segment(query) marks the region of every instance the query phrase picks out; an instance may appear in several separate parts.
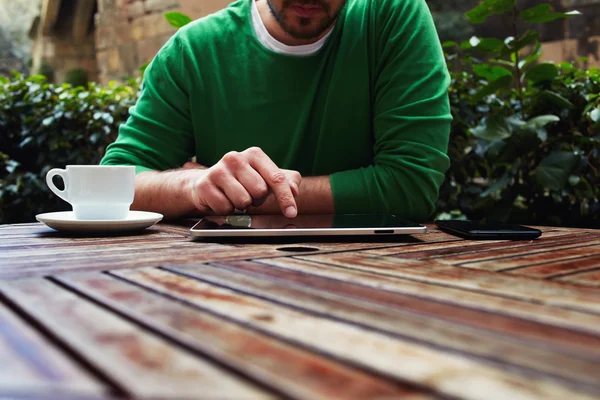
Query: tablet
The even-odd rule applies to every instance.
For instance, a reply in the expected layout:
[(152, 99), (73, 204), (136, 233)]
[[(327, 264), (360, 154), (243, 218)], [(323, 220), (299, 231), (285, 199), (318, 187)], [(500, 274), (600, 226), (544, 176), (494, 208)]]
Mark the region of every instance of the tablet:
[(211, 216), (204, 217), (190, 229), (190, 234), (197, 237), (284, 236), (307, 236), (372, 235), (402, 235), (427, 233), (427, 228), (422, 225), (403, 220), (391, 214), (378, 215), (368, 214), (338, 214), (334, 215), (300, 215), (295, 218), (290, 219), (282, 215), (245, 215)]

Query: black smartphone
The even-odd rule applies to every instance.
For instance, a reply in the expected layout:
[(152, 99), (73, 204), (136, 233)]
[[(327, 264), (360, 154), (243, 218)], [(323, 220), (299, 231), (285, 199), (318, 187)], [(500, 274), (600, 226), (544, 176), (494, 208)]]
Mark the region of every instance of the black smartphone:
[(540, 230), (520, 225), (491, 221), (447, 220), (436, 220), (435, 222), (438, 228), (443, 231), (453, 235), (472, 240), (531, 240), (539, 237), (542, 233)]

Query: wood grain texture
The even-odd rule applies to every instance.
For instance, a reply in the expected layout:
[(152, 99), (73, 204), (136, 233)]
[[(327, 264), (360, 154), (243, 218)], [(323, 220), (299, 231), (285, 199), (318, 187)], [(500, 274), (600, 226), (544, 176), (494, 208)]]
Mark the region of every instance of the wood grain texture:
[[(391, 245), (387, 242), (336, 242), (326, 241), (318, 243), (311, 242), (270, 244), (234, 242), (227, 244), (207, 241), (191, 240), (188, 231), (193, 222), (188, 222), (181, 225), (159, 224), (137, 234), (96, 236), (65, 235), (52, 230), (41, 224), (27, 224), (6, 226), (0, 229), (0, 235), (3, 239), (0, 243), (0, 279), (12, 279), (51, 275), (65, 272), (88, 271), (99, 271), (120, 268), (126, 268), (215, 261), (234, 259), (241, 260), (259, 257), (278, 257), (295, 253), (285, 252), (288, 247), (299, 246), (312, 249), (313, 254), (382, 248)], [(423, 242), (418, 238), (412, 238), (407, 244)], [(426, 235), (418, 235), (428, 240)]]
[(224, 397), (228, 396), (251, 399), (270, 397), (263, 392), (208, 363), (180, 349), (169, 344), (129, 322), (66, 290), (46, 280), (37, 279), (6, 282), (0, 282), (0, 290), (12, 301), (61, 339), (65, 345), (70, 347), (120, 385), (126, 392), (138, 397), (167, 397), (183, 399), (195, 399), (200, 389), (206, 397)]
[(58, 398), (80, 397), (93, 398), (100, 398), (107, 394), (106, 388), (103, 384), (81, 370), (81, 366), (77, 364), (63, 354), (58, 349), (0, 302), (0, 398), (20, 397), (28, 395), (39, 396), (54, 396)]
[[(479, 268), (494, 271), (500, 270), (512, 266), (525, 265), (575, 257), (579, 254), (582, 256), (586, 255), (588, 250), (593, 254), (598, 252), (600, 243), (600, 237), (593, 235), (585, 235), (587, 236), (574, 240), (570, 239), (561, 244), (561, 241), (553, 240), (545, 242), (533, 243), (527, 246), (519, 246), (511, 248), (500, 246), (493, 250), (487, 250), (481, 253), (477, 252), (453, 255), (447, 255), (439, 259), (440, 262), (448, 264), (466, 266), (472, 268)], [(564, 255), (565, 251), (568, 255)]]
[[(430, 224), (428, 234), (368, 241), (303, 239), (263, 241), (259, 240), (192, 240), (187, 232), (196, 220), (161, 223), (137, 234), (84, 236), (60, 234), (38, 223), (0, 226), (0, 398), (98, 398), (107, 394), (130, 398), (228, 398), (363, 399), (369, 398), (554, 399), (600, 398), (600, 230), (542, 227), (542, 238), (532, 241), (466, 241), (442, 232)], [(308, 252), (296, 253), (289, 247), (300, 247)]]
[[(464, 398), (478, 398), (481, 394), (479, 385), (494, 386), (496, 391), (487, 398), (513, 398), (519, 395), (540, 396), (546, 398), (570, 395), (586, 395), (576, 393), (574, 388), (584, 386), (593, 393), (600, 394), (600, 387), (586, 387), (594, 381), (574, 383), (571, 390), (567, 391), (549, 379), (533, 376), (524, 377), (507, 373), (501, 368), (494, 368), (470, 358), (435, 350), (415, 342), (409, 342), (354, 325), (346, 324), (336, 318), (305, 313), (228, 289), (179, 276), (156, 269), (139, 270), (115, 271), (117, 275), (185, 301), (253, 328), (301, 345), (313, 350), (361, 367), (422, 385), (426, 383), (431, 389), (449, 396), (460, 396)], [(600, 365), (596, 362), (586, 367), (591, 368)], [(368, 325), (372, 325), (376, 320), (371, 319)]]
[(558, 277), (556, 280), (559, 281), (577, 284), (593, 287), (600, 287), (600, 269), (596, 269), (596, 270), (565, 276)]
[[(348, 304), (359, 309), (352, 308), (352, 313), (359, 313), (358, 321), (376, 320), (382, 311), (393, 314), (383, 314), (384, 318), (392, 317), (396, 329), (404, 328), (395, 323), (399, 320), (405, 322), (407, 318), (412, 318), (425, 327), (429, 321), (443, 322), (467, 328), (478, 335), (490, 332), (500, 336), (526, 342), (528, 346), (535, 346), (550, 349), (555, 346), (558, 353), (570, 350), (575, 351), (575, 356), (596, 357), (600, 356), (600, 335), (585, 333), (515, 317), (475, 309), (456, 304), (383, 290), (314, 275), (275, 267), (257, 262), (243, 261), (233, 261), (213, 265), (164, 267), (167, 270), (172, 271), (221, 286), (228, 287), (257, 296), (273, 299), (277, 302), (298, 307), (309, 304), (314, 308), (329, 306), (333, 312), (349, 309)], [(419, 329), (416, 338), (423, 339)], [(545, 308), (551, 312), (553, 308)], [(438, 324), (435, 329), (441, 329)]]
[(505, 297), (514, 298), (522, 300), (600, 314), (600, 291), (557, 282), (546, 281), (465, 268), (460, 268), (439, 264), (433, 261), (415, 261), (382, 257), (376, 258), (365, 256), (360, 253), (350, 254), (330, 254), (298, 257), (299, 259), (318, 262), (347, 269), (375, 272), (384, 275), (453, 287)]
[[(131, 317), (183, 344), (254, 380), (285, 394), (289, 397), (301, 399), (337, 399), (392, 398), (414, 395), (420, 397), (423, 393), (405, 385), (388, 381), (315, 354), (311, 353), (261, 334), (231, 321), (230, 314), (220, 318), (213, 315), (152, 294), (138, 287), (104, 275), (87, 273), (64, 276), (60, 278), (62, 282)], [(201, 294), (210, 300), (212, 292), (183, 286), (178, 287), (173, 284), (171, 289), (180, 288), (187, 303), (193, 301)], [(235, 307), (250, 304), (249, 301), (215, 293), (214, 297)], [(262, 319), (261, 313), (252, 318)]]
[(361, 266), (357, 268), (332, 268), (332, 265), (313, 261), (294, 258), (274, 258), (258, 261), (263, 264), (318, 276), (394, 292), (447, 303), (460, 305), (474, 309), (512, 316), (529, 320), (594, 334), (600, 333), (600, 316), (573, 310), (554, 307), (533, 302), (520, 300), (502, 296), (491, 296), (487, 294), (463, 289), (443, 284), (431, 284), (426, 280), (406, 279), (374, 272)]
[(544, 231), (542, 237), (533, 241), (481, 240), (448, 240), (401, 248), (392, 247), (367, 251), (369, 254), (377, 256), (389, 256), (401, 258), (420, 259), (446, 259), (452, 256), (470, 254), (476, 254), (484, 256), (488, 251), (507, 249), (530, 248), (531, 245), (544, 245), (550, 243), (556, 244), (563, 243), (577, 243), (590, 238), (589, 232), (581, 232), (575, 233), (568, 231)]
[(585, 272), (600, 269), (600, 254), (590, 256), (539, 264), (513, 267), (510, 267), (501, 271), (517, 275), (521, 275), (539, 278), (558, 278), (562, 276), (570, 275), (574, 276)]
[[(173, 267), (168, 269), (197, 279), (309, 312), (387, 333), (417, 343), (423, 343), (452, 352), (465, 354), (471, 357), (480, 357), (483, 362), (498, 363), (502, 367), (509, 363), (513, 367), (523, 367), (530, 373), (540, 372), (565, 378), (579, 384), (598, 385), (594, 370), (600, 367), (600, 351), (590, 352), (592, 348), (600, 346), (600, 336), (578, 333), (541, 324), (528, 324), (521, 321), (432, 302), (427, 303), (407, 296), (388, 296), (382, 299), (375, 290), (361, 291), (347, 285), (344, 293), (339, 289), (343, 284), (318, 285), (319, 290), (309, 290), (304, 286), (282, 285), (281, 281), (265, 280), (264, 276), (241, 274), (234, 268), (225, 269), (217, 266)], [(115, 273), (138, 283), (142, 272), (129, 270)], [(237, 265), (254, 267), (256, 263), (238, 263)]]

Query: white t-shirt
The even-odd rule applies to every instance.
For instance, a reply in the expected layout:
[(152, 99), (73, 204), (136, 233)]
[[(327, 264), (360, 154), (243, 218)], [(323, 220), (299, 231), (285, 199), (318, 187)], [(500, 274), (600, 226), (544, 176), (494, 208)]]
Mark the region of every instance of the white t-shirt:
[(305, 45), (291, 46), (286, 45), (278, 41), (269, 33), (260, 16), (256, 0), (252, 0), (253, 4), (252, 9), (252, 20), (256, 36), (263, 46), (277, 53), (289, 55), (304, 56), (313, 55), (321, 49), (332, 32), (333, 28), (322, 38), (317, 41), (317, 42)]

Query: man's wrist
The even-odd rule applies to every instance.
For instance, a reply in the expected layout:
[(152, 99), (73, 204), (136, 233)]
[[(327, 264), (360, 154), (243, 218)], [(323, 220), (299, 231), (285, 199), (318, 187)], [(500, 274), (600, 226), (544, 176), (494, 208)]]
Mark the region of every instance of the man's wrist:
[(197, 199), (194, 197), (197, 195), (194, 189), (201, 175), (205, 173), (204, 170), (198, 169), (183, 169), (178, 171), (180, 172), (179, 178), (178, 191), (182, 199), (185, 199), (185, 201), (189, 206), (191, 212), (197, 210)]

